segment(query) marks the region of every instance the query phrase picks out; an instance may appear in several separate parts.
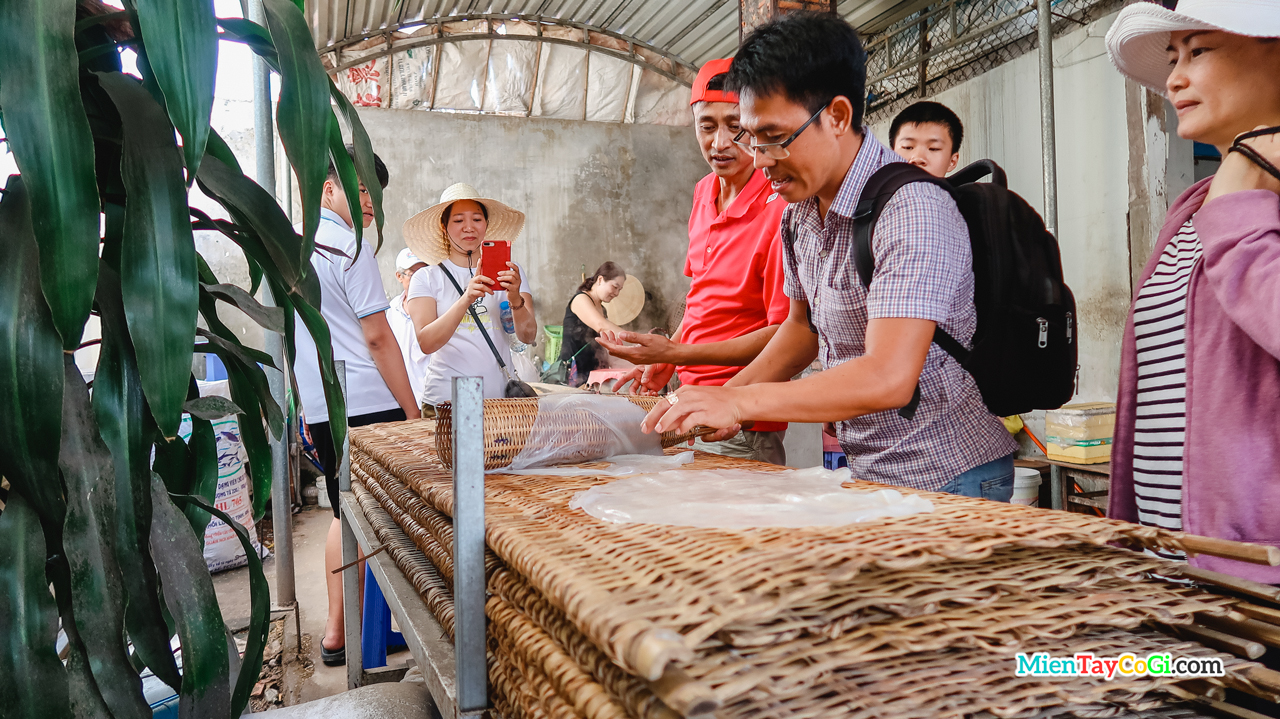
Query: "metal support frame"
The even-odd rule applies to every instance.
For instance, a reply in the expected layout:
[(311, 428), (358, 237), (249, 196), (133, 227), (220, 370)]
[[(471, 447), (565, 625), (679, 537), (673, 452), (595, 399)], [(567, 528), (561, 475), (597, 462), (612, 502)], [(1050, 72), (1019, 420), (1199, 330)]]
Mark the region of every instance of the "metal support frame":
[(485, 537), (484, 496), (483, 387), (481, 377), (458, 377), (453, 379), (452, 393), (454, 465), (453, 471), (454, 507), (454, 564), (455, 652), (457, 671), (459, 713), (483, 711), (488, 703), (485, 621), (486, 581), (484, 563)]
[[(339, 43), (318, 49), (321, 54), (334, 53), (334, 68), (331, 73), (339, 72), (400, 51), (437, 45), (475, 40), (506, 41), (520, 41), (563, 45), (600, 53), (637, 65), (690, 88), (691, 82), (666, 69), (650, 63), (639, 55), (588, 43), (590, 33), (596, 33), (629, 43), (629, 47), (640, 47), (692, 72), (696, 72), (696, 66), (670, 53), (631, 37), (587, 24), (537, 16), (481, 14), (437, 18), (417, 21), (380, 29), (376, 32), (348, 38)], [(503, 21), (520, 21), (579, 29), (585, 34), (582, 41), (551, 37), (540, 33), (536, 35), (507, 35), (494, 32), (445, 34), (444, 24), (468, 20)], [(337, 53), (352, 44), (374, 36), (412, 29), (433, 23), (440, 29), (435, 36), (407, 42), (382, 49), (339, 63)]]
[[(486, 599), (484, 494), (483, 389), (481, 377), (459, 377), (453, 379), (454, 507), (454, 643), (450, 645), (441, 626), (426, 608), (416, 590), (385, 552), (343, 571), (344, 609), (348, 687), (354, 688), (390, 678), (385, 671), (365, 671), (361, 649), (361, 608), (358, 594), (359, 578), (367, 562), (423, 675), (429, 691), (443, 719), (479, 718), (488, 708), (488, 688), (485, 603)], [(351, 492), (350, 439), (342, 447), (339, 470), (343, 563), (348, 564), (376, 549), (377, 537)], [(345, 363), (334, 362), (344, 395), (346, 391)]]
[[(341, 553), (343, 565), (352, 565), (342, 572), (345, 654), (349, 690), (365, 684), (364, 677), (361, 638), (361, 613), (360, 576), (364, 569), (363, 563), (353, 564), (360, 555), (360, 549), (346, 512), (340, 511), (341, 520)], [(340, 450), (338, 474), (339, 493), (349, 493), (351, 488), (350, 442), (349, 426)], [(348, 396), (345, 360), (334, 360), (335, 372), (343, 398)]]
[(1039, 55), (1039, 65), (1041, 128), (1044, 182), (1044, 217), (1048, 231), (1056, 237), (1058, 232), (1056, 149), (1052, 35), (1051, 0), (1037, 0)]
[[(295, 572), (292, 530), (292, 479), (288, 442), (292, 428), (288, 419), (290, 415), (287, 399), (286, 390), (289, 384), (287, 372), (289, 367), (285, 357), (283, 337), (278, 333), (265, 331), (266, 349), (280, 370), (265, 368), (273, 401), (279, 405), (286, 419), (281, 439), (271, 441), (272, 459), (272, 478), (271, 501), (276, 552), (276, 590), (275, 601), (278, 606), (292, 606), (296, 604)], [(264, 284), (263, 297), (267, 306), (277, 306), (270, 287)]]

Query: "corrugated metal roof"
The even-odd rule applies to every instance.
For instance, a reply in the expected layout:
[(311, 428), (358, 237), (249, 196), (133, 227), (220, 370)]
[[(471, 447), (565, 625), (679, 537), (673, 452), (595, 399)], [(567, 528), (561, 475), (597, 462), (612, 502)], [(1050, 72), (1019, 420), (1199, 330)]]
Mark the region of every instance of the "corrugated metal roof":
[[(306, 0), (307, 16), (320, 51), (329, 50), (351, 42), (444, 19), (454, 19), (478, 15), (498, 15), (522, 19), (544, 21), (605, 31), (658, 50), (693, 68), (708, 60), (733, 54), (738, 46), (738, 0)], [(931, 0), (840, 0), (838, 12), (865, 33), (879, 32), (890, 24), (927, 6)]]

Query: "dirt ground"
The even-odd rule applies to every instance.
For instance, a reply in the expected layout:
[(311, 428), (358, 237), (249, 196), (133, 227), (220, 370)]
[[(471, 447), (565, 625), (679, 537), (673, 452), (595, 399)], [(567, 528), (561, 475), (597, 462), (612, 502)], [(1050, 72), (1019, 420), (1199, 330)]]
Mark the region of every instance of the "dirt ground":
[[(347, 668), (324, 666), (320, 658), (320, 646), (328, 611), (328, 603), (324, 572), (324, 547), (332, 516), (331, 510), (308, 506), (293, 517), (295, 579), (297, 608), (274, 612), (260, 683), (255, 688), (250, 707), (254, 712), (281, 706), (289, 706), (334, 695), (347, 690)], [(243, 633), (248, 626), (250, 607), (247, 569), (242, 568), (214, 574), (214, 584), (224, 619), (243, 649)], [(279, 610), (276, 579), (277, 558), (273, 542), (267, 542), (273, 554), (264, 561), (264, 570), (271, 588), (273, 610)], [(406, 650), (387, 657), (390, 666), (402, 666), (412, 659)], [(271, 539), (271, 533), (265, 531), (263, 539)]]

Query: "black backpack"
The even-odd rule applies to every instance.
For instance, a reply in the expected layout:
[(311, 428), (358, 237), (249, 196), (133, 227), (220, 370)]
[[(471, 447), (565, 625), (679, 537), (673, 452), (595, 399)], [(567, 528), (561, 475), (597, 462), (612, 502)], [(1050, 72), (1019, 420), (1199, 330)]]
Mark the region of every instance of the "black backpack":
[[(862, 284), (869, 288), (874, 271), (873, 238), (875, 223), (895, 192), (908, 183), (928, 182), (949, 192), (967, 222), (972, 249), (977, 325), (970, 351), (939, 327), (932, 340), (973, 376), (989, 411), (998, 416), (1009, 416), (1037, 409), (1056, 409), (1066, 403), (1074, 393), (1077, 359), (1076, 309), (1073, 295), (1064, 282), (1058, 245), (1038, 213), (1021, 197), (1007, 189), (1005, 172), (991, 160), (979, 160), (944, 180), (903, 161), (881, 167), (866, 183), (855, 211), (855, 234), (852, 258)], [(911, 420), (921, 397), (918, 386), (912, 401), (898, 413)], [(990, 174), (991, 182), (977, 182)]]

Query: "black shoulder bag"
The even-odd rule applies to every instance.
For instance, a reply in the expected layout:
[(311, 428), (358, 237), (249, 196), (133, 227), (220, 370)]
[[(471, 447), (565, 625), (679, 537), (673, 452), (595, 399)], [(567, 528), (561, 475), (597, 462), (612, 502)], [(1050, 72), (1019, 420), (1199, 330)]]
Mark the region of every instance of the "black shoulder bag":
[[(484, 325), (473, 306), (468, 306), (468, 311), (494, 356), (507, 381), (504, 390), (504, 396), (508, 398), (527, 397), (537, 397), (535, 390), (528, 384), (513, 376), (502, 359), (495, 345), (489, 335)], [(440, 268), (461, 296), (465, 296), (464, 290), (441, 262)]]

